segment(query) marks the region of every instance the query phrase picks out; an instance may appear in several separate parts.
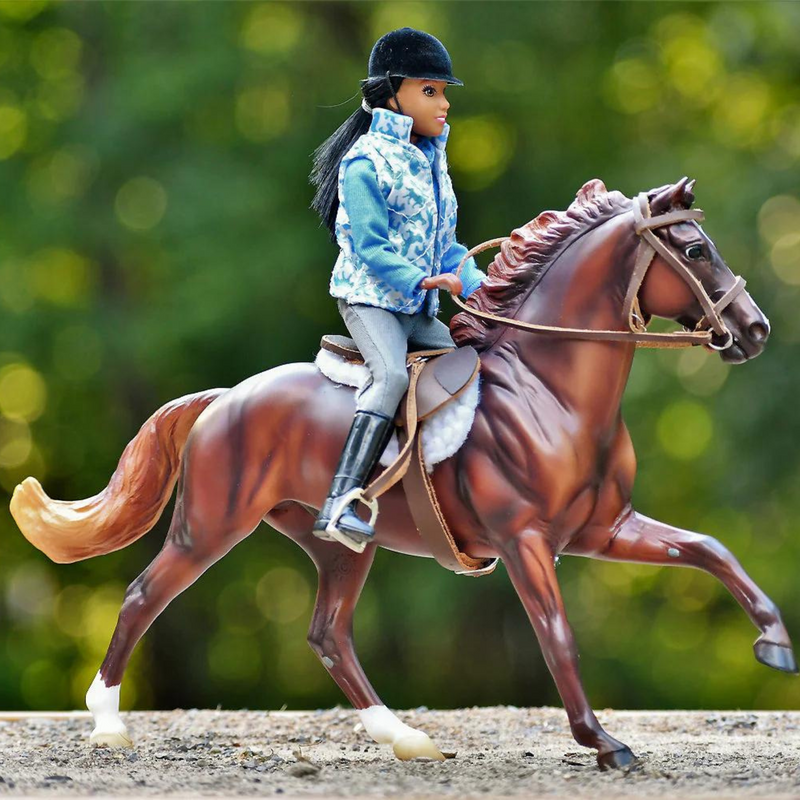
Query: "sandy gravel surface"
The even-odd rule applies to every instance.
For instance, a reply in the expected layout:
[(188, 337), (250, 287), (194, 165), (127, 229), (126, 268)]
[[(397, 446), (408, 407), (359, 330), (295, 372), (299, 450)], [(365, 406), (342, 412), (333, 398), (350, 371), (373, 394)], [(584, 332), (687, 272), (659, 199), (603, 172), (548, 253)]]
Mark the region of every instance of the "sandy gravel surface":
[(336, 709), (312, 712), (239, 712), (213, 711), (137, 712), (122, 715), (137, 743), (133, 751), (90, 747), (87, 740), (92, 724), (86, 716), (63, 719), (34, 718), (0, 722), (0, 795), (178, 796), (251, 795), (381, 797), (499, 796), (598, 797), (647, 796), (678, 797), (713, 795), (718, 799), (745, 796), (800, 798), (800, 712), (677, 712), (603, 711), (597, 714), (607, 731), (630, 746), (642, 761), (627, 771), (599, 772), (592, 751), (579, 747), (571, 737), (563, 709), (498, 707), (437, 711), (422, 709), (398, 713), (405, 722), (428, 732), (443, 751), (457, 754), (446, 762), (396, 761), (389, 747), (371, 744), (352, 710)]

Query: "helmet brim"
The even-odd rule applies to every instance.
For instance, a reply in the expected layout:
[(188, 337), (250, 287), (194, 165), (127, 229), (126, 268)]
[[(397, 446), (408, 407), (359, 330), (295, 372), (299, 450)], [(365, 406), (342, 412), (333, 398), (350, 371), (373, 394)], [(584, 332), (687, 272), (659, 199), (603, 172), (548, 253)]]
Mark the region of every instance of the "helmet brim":
[[(465, 84), (460, 80), (451, 75), (439, 74), (412, 74), (393, 73), (389, 74), (394, 77), (412, 78), (416, 79), (425, 80), (423, 79), (432, 80), (443, 81), (451, 85), (462, 86)], [(369, 76), (369, 79), (386, 76), (375, 75), (377, 76)]]

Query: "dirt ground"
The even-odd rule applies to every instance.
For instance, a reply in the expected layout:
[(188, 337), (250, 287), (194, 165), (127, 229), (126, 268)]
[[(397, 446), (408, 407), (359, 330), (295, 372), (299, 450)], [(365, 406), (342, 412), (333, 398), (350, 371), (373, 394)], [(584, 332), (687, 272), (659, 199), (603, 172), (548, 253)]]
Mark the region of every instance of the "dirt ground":
[(628, 796), (697, 797), (713, 794), (718, 798), (749, 796), (800, 798), (800, 712), (686, 712), (602, 711), (597, 714), (607, 731), (631, 747), (641, 761), (626, 771), (599, 772), (593, 752), (574, 743), (562, 708), (489, 707), (441, 711), (419, 709), (397, 713), (402, 720), (429, 733), (442, 751), (457, 753), (445, 762), (395, 760), (389, 747), (371, 743), (351, 709), (292, 712), (210, 711), (138, 712), (122, 714), (136, 742), (134, 750), (94, 748), (87, 743), (92, 721), (86, 716), (0, 719), (0, 795), (191, 796), (267, 795), (333, 797), (389, 797), (402, 798), (479, 796), (618, 797)]

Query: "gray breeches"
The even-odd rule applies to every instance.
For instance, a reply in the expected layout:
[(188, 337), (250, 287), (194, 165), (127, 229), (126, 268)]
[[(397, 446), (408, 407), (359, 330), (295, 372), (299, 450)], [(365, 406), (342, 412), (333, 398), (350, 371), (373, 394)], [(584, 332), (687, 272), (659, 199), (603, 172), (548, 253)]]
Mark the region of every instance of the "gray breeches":
[(410, 345), (411, 350), (450, 348), (455, 346), (448, 327), (438, 319), (424, 313), (406, 314), (363, 304), (349, 304), (338, 298), (337, 305), (351, 336), (358, 345), (373, 378), (356, 396), (357, 410), (367, 410), (393, 417), (408, 386), (408, 375), (406, 365), (406, 355)]

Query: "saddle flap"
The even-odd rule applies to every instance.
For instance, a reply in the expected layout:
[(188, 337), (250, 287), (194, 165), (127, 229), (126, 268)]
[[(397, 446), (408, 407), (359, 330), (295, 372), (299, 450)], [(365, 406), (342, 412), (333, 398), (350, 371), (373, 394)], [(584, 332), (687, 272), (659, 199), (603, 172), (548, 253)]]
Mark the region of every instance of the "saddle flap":
[(479, 359), (477, 351), (472, 346), (463, 346), (427, 361), (421, 373), (417, 386), (417, 416), (421, 421), (461, 394), (477, 376), (479, 369)]

